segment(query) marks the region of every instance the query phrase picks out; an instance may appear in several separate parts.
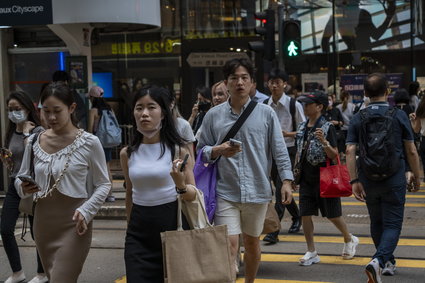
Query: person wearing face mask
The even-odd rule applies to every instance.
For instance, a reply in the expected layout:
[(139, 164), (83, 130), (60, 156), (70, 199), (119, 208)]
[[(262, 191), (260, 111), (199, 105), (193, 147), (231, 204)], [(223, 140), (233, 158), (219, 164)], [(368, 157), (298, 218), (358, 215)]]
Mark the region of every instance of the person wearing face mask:
[(196, 89), (197, 95), (197, 103), (193, 106), (192, 111), (192, 113), (188, 120), (188, 121), (191, 125), (194, 133), (196, 136), (197, 131), (198, 131), (202, 124), (203, 119), (205, 115), (211, 107), (211, 90), (207, 87), (200, 87)]
[(73, 115), (77, 106), (73, 98), (71, 89), (63, 83), (51, 83), (44, 89), (40, 99), (42, 106), (42, 115), (50, 128), (37, 135), (31, 135), (28, 140), (18, 175), (28, 175), (31, 167), (31, 151), (34, 155), (33, 164), (35, 181), (39, 186), (16, 179), (15, 186), (21, 198), (33, 198), (35, 203), (34, 214), (34, 238), (46, 274), (50, 282), (73, 283), (77, 282), (90, 249), (92, 237), (92, 220), (104, 202), (111, 188), (111, 184), (107, 173), (105, 157), (101, 143), (97, 137), (79, 128)]
[[(25, 146), (25, 141), (30, 134), (42, 131), (43, 129), (40, 125), (40, 120), (34, 105), (28, 95), (22, 91), (13, 91), (7, 99), (7, 102), (9, 123), (4, 144), (6, 148), (13, 154), (8, 158), (2, 154), (1, 158), (4, 164), (10, 164), (10, 185), (6, 194), (3, 205), (0, 224), (1, 224), (0, 230), (4, 248), (10, 264), (13, 274), (4, 282), (9, 283), (21, 282), (25, 279), (25, 275), (22, 269), (19, 250), (17, 244), (14, 233), (17, 220), (19, 216), (19, 203), (21, 199), (14, 186), (14, 182), (20, 168)], [(37, 275), (29, 282), (33, 283), (46, 282), (48, 281), (37, 253)], [(29, 216), (32, 234), (32, 229), (33, 217)]]
[(131, 145), (122, 149), (120, 154), (122, 167), (126, 184), (126, 207), (128, 223), (124, 254), (126, 273), (128, 283), (147, 283), (164, 281), (162, 248), (160, 233), (177, 229), (177, 195), (180, 194), (183, 200), (190, 201), (194, 200), (196, 192), (193, 170), (193, 162), (190, 157), (183, 171), (181, 164), (183, 157), (190, 152), (185, 148), (183, 139), (179, 136), (177, 127), (170, 111), (169, 98), (169, 90), (161, 87), (152, 86), (143, 88), (135, 94), (133, 109), (134, 125), (134, 138)]

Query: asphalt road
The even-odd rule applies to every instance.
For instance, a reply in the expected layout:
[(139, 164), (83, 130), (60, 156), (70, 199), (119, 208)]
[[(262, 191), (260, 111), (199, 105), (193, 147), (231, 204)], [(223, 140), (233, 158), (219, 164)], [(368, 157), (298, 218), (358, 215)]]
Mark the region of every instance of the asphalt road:
[[(265, 282), (269, 283), (278, 282), (330, 282), (347, 283), (368, 282), (363, 268), (369, 261), (374, 252), (374, 248), (369, 231), (369, 222), (366, 207), (352, 198), (344, 198), (343, 203), (343, 212), (351, 233), (361, 238), (355, 259), (346, 261), (341, 259), (340, 255), (343, 247), (343, 241), (336, 228), (325, 219), (318, 217), (314, 218), (316, 233), (316, 247), (322, 260), (321, 262), (309, 267), (298, 266), (298, 259), (307, 251), (302, 232), (295, 234), (286, 234), (290, 222), (289, 215), (285, 215), (279, 244), (269, 246), (262, 243), (262, 260), (256, 282)], [(408, 194), (405, 216), (405, 222), (400, 242), (396, 252), (398, 269), (395, 276), (382, 278), (384, 283), (398, 282), (409, 283), (425, 283), (425, 189), (421, 192)], [(106, 282), (125, 282), (125, 269), (123, 260), (125, 232), (125, 220), (95, 220), (92, 247), (80, 278), (79, 282), (101, 283)], [(27, 233), (26, 242), (19, 241), (23, 267), (29, 281), (36, 273), (34, 242)], [(5, 280), (10, 274), (10, 268), (4, 250), (0, 249), (0, 280)], [(243, 282), (243, 267), (240, 276), (237, 282)], [(15, 232), (19, 235), (20, 229)]]

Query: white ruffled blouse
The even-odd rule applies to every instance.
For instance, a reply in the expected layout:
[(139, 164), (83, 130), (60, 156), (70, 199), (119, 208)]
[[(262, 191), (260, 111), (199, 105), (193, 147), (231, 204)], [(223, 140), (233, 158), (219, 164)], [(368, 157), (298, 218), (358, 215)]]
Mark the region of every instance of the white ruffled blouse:
[[(35, 142), (33, 147), (34, 155), (34, 166), (35, 180), (41, 189), (41, 191), (36, 193), (40, 197), (49, 187), (50, 175), (55, 180), (59, 177), (64, 167), (67, 160), (67, 154), (72, 150), (74, 143), (76, 148), (70, 157), (69, 166), (57, 188), (60, 193), (73, 198), (85, 198), (86, 200), (77, 210), (82, 214), (88, 223), (92, 220), (104, 202), (111, 188), (111, 184), (108, 175), (106, 162), (104, 152), (101, 143), (97, 137), (85, 131), (82, 135), (71, 144), (53, 154), (46, 153), (40, 146), (39, 140)], [(31, 146), (34, 135), (28, 138), (20, 170), (18, 175), (26, 174), (30, 175)], [(17, 178), (15, 181), (15, 187), (21, 198), (26, 198), (31, 196), (24, 193), (21, 186), (21, 181)]]

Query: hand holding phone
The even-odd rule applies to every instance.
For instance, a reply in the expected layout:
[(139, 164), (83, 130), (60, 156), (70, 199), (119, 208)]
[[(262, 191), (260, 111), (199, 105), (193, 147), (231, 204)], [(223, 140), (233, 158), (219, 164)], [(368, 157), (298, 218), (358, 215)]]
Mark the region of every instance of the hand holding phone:
[(234, 139), (230, 139), (229, 141), (231, 146), (242, 146), (242, 142)]
[(189, 154), (186, 154), (183, 160), (182, 164), (180, 168), (180, 172), (183, 172), (187, 163), (189, 156)]
[(31, 176), (27, 175), (20, 175), (16, 177), (21, 180), (22, 182), (26, 182), (31, 184), (29, 185), (37, 186), (38, 188), (38, 184), (36, 182)]

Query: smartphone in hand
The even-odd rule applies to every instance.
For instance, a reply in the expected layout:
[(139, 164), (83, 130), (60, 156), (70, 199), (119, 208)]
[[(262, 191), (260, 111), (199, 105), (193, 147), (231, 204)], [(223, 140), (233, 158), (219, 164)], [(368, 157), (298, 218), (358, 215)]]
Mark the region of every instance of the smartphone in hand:
[(27, 182), (38, 187), (39, 187), (35, 180), (32, 177), (28, 175), (20, 175), (16, 177), (21, 180), (23, 182)]
[(230, 139), (229, 141), (231, 146), (242, 146), (242, 142), (234, 139)]
[(187, 163), (189, 156), (189, 154), (186, 154), (183, 160), (180, 170), (180, 172), (183, 172)]

